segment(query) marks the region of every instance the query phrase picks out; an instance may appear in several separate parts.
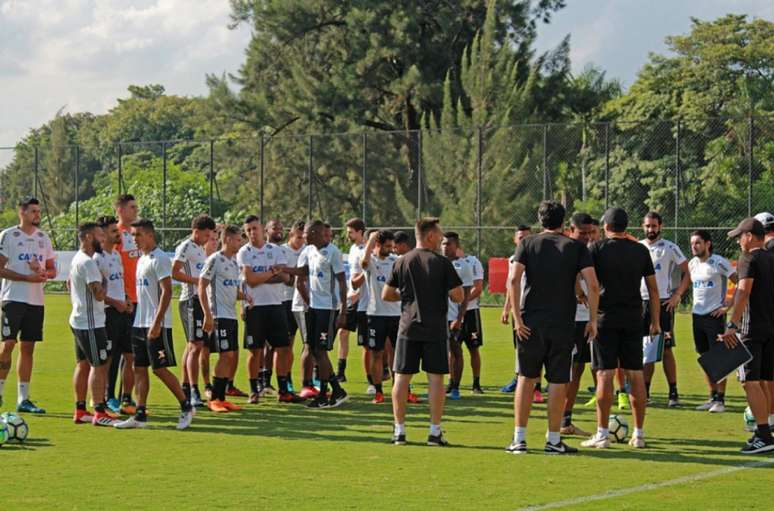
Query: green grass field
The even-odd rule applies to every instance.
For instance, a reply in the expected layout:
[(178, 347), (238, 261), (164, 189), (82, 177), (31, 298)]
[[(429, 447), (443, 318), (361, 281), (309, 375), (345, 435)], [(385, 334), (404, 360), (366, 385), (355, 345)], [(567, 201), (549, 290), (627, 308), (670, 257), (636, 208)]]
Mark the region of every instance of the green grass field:
[[(44, 343), (38, 346), (31, 397), (49, 412), (44, 416), (26, 416), (32, 432), (26, 445), (7, 444), (0, 449), (3, 476), (0, 485), (0, 506), (4, 509), (84, 509), (108, 507), (142, 509), (234, 508), (297, 509), (517, 509), (566, 501), (567, 509), (655, 509), (668, 505), (673, 509), (771, 509), (768, 493), (761, 493), (761, 481), (774, 482), (774, 457), (750, 459), (737, 453), (746, 436), (742, 429), (743, 398), (738, 382), (729, 383), (729, 413), (714, 416), (692, 410), (706, 396), (690, 337), (690, 317), (681, 314), (677, 324), (680, 388), (684, 403), (681, 409), (665, 409), (666, 387), (660, 368), (653, 388), (656, 404), (647, 411), (646, 430), (649, 449), (636, 451), (623, 444), (604, 451), (583, 450), (575, 457), (556, 457), (541, 454), (546, 424), (545, 404), (534, 408), (528, 441), (535, 452), (519, 457), (502, 452), (513, 432), (511, 396), (498, 393), (499, 386), (511, 379), (513, 351), (509, 329), (499, 324), (496, 309), (484, 310), (486, 344), (482, 351), (484, 396), (469, 395), (470, 371), (466, 366), (464, 399), (447, 403), (444, 431), (454, 448), (440, 449), (423, 446), (428, 424), (427, 405), (411, 406), (408, 424), (409, 447), (388, 445), (392, 425), (390, 404), (371, 405), (366, 395), (358, 347), (350, 351), (347, 389), (354, 398), (340, 409), (311, 411), (299, 406), (267, 402), (224, 417), (200, 410), (190, 431), (176, 432), (177, 404), (160, 382), (152, 379), (150, 401), (152, 429), (124, 431), (73, 424), (71, 377), (74, 365), (73, 342), (67, 323), (70, 305), (66, 296), (48, 296)], [(574, 421), (586, 430), (594, 429), (594, 410), (578, 406)], [(5, 410), (15, 401), (15, 374), (6, 383)], [(183, 353), (182, 333), (175, 317), (176, 353)], [(237, 382), (247, 388), (243, 358)], [(419, 393), (424, 392), (424, 377), (417, 377)], [(583, 390), (578, 401), (585, 402), (590, 396)], [(578, 446), (580, 439), (571, 438), (568, 443)], [(592, 381), (585, 375), (582, 389)]]

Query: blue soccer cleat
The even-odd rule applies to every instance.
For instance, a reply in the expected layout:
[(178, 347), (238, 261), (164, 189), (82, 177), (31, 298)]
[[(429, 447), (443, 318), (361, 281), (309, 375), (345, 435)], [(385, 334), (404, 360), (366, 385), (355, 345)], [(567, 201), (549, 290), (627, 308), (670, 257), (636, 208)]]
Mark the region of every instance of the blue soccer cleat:
[(501, 393), (514, 393), (517, 386), (517, 381), (515, 377), (510, 383), (502, 387), (500, 390)]
[(450, 393), (449, 395), (449, 399), (454, 400), (458, 400), (462, 397), (460, 395), (459, 389), (456, 388), (452, 388)]
[(117, 413), (121, 413), (121, 404), (118, 399), (114, 398), (110, 398), (106, 403), (106, 405), (112, 412)]
[(17, 405), (16, 411), (22, 413), (45, 414), (46, 410), (36, 406), (31, 400), (27, 399)]

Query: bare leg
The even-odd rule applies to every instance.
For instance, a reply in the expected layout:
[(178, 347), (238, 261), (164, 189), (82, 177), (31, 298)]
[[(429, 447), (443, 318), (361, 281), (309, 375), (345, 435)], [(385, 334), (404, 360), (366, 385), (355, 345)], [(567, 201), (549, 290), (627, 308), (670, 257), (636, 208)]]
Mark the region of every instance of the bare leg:
[(188, 384), (192, 383), (190, 376), (189, 369), (189, 358), (190, 352), (191, 342), (186, 342), (186, 343), (182, 357), (181, 370), (181, 374), (182, 382)]
[(469, 349), (470, 361), (472, 373), (474, 378), (480, 378), (481, 372), (481, 361), (480, 352), (477, 346), (473, 348)]
[(407, 374), (396, 373), (394, 384), (392, 390), (392, 401), (394, 420), (395, 424), (405, 424), (406, 408), (406, 402), (408, 395), (409, 386), (413, 375)]
[(459, 342), (453, 341), (449, 341), (449, 358), (451, 373), (451, 377), (456, 387), (458, 387), (462, 378), (464, 363), (463, 355), (461, 345)]
[[(567, 385), (566, 392), (566, 396), (564, 410), (566, 412), (572, 412), (577, 398), (577, 394), (579, 390), (581, 380), (585, 367), (584, 363), (574, 364), (571, 382)], [(550, 394), (550, 388), (549, 390), (549, 396)]]
[(529, 378), (519, 375), (518, 382), (514, 396), (514, 423), (515, 427), (519, 427), (526, 428), (531, 410), (534, 386), (536, 378)]
[[(439, 425), (442, 419), (445, 401), (444, 374), (427, 373), (428, 381), (428, 393), (430, 405), (431, 424)], [(408, 386), (406, 392), (402, 392), (398, 397), (400, 404), (405, 410)]]
[(210, 349), (203, 345), (200, 354), (200, 365), (202, 376), (203, 381), (205, 385), (211, 385), (210, 362)]
[(147, 367), (134, 368), (135, 378), (135, 390), (138, 407), (145, 407), (147, 403), (147, 399), (149, 391), (149, 375)]
[(97, 404), (104, 402), (106, 382), (108, 364), (104, 364), (97, 367), (92, 367), (88, 374), (88, 382), (92, 395), (92, 403)]
[(88, 389), (89, 373), (90, 368), (89, 363), (85, 361), (79, 361), (76, 365), (73, 377), (73, 383), (75, 398), (76, 401), (86, 401)]
[(17, 363), (17, 374), (19, 382), (30, 382), (31, 375), (33, 367), (33, 360), (35, 344), (34, 342), (21, 340)]
[(134, 355), (131, 353), (124, 353), (123, 356), (124, 360), (122, 374), (122, 380), (123, 392), (131, 396), (133, 388), (134, 388), (135, 374), (133, 367), (134, 361)]
[(371, 362), (370, 373), (374, 385), (381, 385), (383, 377), (383, 359), (384, 351), (380, 350), (378, 351), (374, 350), (371, 354)]
[(673, 385), (677, 385), (677, 376), (676, 361), (674, 353), (672, 348), (665, 348), (663, 358), (663, 370), (667, 380), (668, 384)]
[(560, 431), (566, 397), (566, 390), (567, 384), (549, 383), (548, 414), (548, 428), (549, 432), (558, 432)]
[(768, 382), (758, 381), (746, 381), (743, 385), (746, 395), (747, 401), (754, 416), (757, 424), (767, 424), (770, 407), (768, 401), (767, 390), (763, 388), (768, 386)]
[(627, 370), (626, 374), (630, 384), (630, 395), (634, 424), (635, 428), (643, 428), (644, 424), (646, 408), (646, 391), (642, 371), (633, 371)]
[(188, 350), (187, 369), (189, 379), (187, 383), (194, 385), (198, 384), (200, 360), (203, 344), (202, 342), (188, 342), (186, 348)]
[(597, 382), (596, 393), (597, 401), (596, 405), (597, 411), (597, 423), (598, 427), (607, 429), (609, 425), (609, 416), (613, 398), (613, 388), (614, 370), (597, 370)]

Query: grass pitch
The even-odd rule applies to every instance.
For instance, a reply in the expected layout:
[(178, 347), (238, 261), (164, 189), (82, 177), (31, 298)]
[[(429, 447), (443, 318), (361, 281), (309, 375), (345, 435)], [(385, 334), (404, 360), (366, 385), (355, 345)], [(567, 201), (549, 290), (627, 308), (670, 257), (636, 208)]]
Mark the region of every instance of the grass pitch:
[[(727, 414), (713, 415), (692, 410), (706, 395), (690, 335), (690, 316), (680, 314), (676, 326), (679, 384), (683, 405), (680, 409), (665, 409), (667, 384), (659, 367), (653, 387), (655, 403), (648, 411), (645, 428), (649, 449), (636, 451), (623, 444), (603, 451), (583, 449), (578, 456), (560, 457), (542, 455), (546, 421), (545, 405), (535, 405), (527, 439), (534, 453), (517, 457), (503, 452), (513, 432), (511, 395), (499, 394), (499, 387), (511, 378), (514, 359), (510, 331), (498, 323), (498, 310), (484, 309), (483, 396), (470, 396), (471, 369), (465, 367), (463, 400), (447, 403), (444, 430), (453, 447), (448, 449), (424, 447), (428, 424), (427, 404), (410, 406), (407, 424), (409, 447), (389, 446), (392, 424), (390, 404), (370, 405), (357, 346), (351, 348), (346, 388), (354, 398), (340, 409), (311, 411), (297, 405), (282, 405), (266, 401), (237, 413), (218, 416), (199, 410), (190, 431), (173, 430), (178, 410), (173, 398), (158, 380), (152, 379), (149, 403), (152, 429), (124, 431), (73, 424), (71, 378), (74, 366), (73, 339), (66, 322), (71, 306), (66, 296), (48, 296), (44, 343), (38, 346), (31, 390), (32, 398), (49, 412), (44, 416), (25, 415), (32, 431), (25, 445), (7, 444), (0, 449), (3, 472), (0, 500), (3, 509), (205, 509), (239, 508), (290, 509), (518, 509), (528, 507), (579, 509), (656, 509), (668, 505), (673, 509), (771, 509), (768, 491), (774, 483), (774, 457), (747, 457), (737, 453), (744, 440), (742, 414), (745, 404), (739, 383), (729, 383)], [(587, 370), (573, 420), (585, 430), (594, 431), (594, 410), (581, 406), (590, 396), (584, 389), (592, 382)], [(6, 383), (5, 411), (16, 401), (14, 371)], [(183, 337), (175, 306), (175, 353), (182, 355)], [(236, 383), (247, 388), (243, 357)], [(419, 374), (415, 388), (425, 392), (425, 379)], [(581, 439), (569, 438), (567, 443), (577, 446)]]

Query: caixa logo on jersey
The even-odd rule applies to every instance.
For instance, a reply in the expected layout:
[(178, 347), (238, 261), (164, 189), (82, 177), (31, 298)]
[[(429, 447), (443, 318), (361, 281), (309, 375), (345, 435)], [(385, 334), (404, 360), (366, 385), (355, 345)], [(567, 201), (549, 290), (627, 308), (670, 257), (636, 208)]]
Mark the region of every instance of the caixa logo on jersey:
[(149, 287), (150, 285), (150, 283), (148, 279), (146, 278), (141, 278), (143, 279), (138, 279), (136, 282), (136, 286), (139, 287)]
[(711, 289), (715, 287), (715, 283), (712, 281), (697, 280), (693, 282), (693, 288), (696, 289)]
[(39, 262), (43, 262), (45, 258), (41, 255), (35, 254), (21, 253), (23, 254), (19, 254), (18, 258), (20, 261), (29, 262), (33, 260), (35, 260)]
[(239, 280), (237, 279), (225, 279), (224, 278), (223, 283), (224, 286), (233, 287), (239, 286)]
[(195, 265), (197, 270), (202, 270), (204, 266), (204, 263), (200, 262)]
[(377, 282), (386, 282), (386, 276), (382, 275), (380, 275), (376, 277)]
[(123, 280), (123, 275), (120, 273), (112, 273), (108, 276), (108, 280), (111, 281)]
[(256, 266), (252, 266), (252, 271), (256, 273), (260, 273), (264, 272), (269, 271), (270, 268), (260, 265)]

